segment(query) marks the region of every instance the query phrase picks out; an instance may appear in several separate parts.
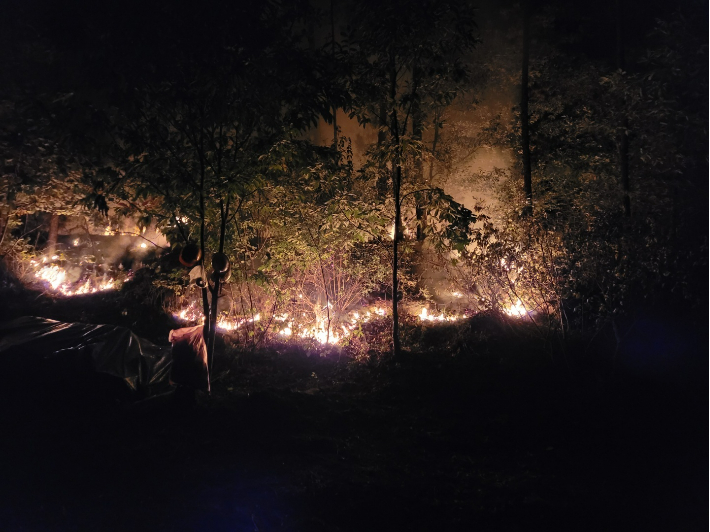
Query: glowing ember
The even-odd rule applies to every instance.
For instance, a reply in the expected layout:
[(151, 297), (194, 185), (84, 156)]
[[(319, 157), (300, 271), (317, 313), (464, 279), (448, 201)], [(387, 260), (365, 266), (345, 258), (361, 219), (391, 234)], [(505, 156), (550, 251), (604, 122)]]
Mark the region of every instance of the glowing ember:
[(60, 287), (61, 294), (68, 296), (88, 294), (103, 291), (112, 290), (116, 288), (114, 279), (108, 278), (100, 282), (96, 285), (93, 285), (89, 279), (79, 286), (74, 288)]
[(520, 299), (519, 298), (514, 305), (504, 308), (504, 312), (509, 316), (514, 317), (523, 317), (528, 315), (528, 311)]
[(53, 266), (46, 266), (42, 268), (36, 273), (36, 277), (49, 283), (53, 290), (57, 290), (66, 280), (66, 272), (57, 266), (51, 265)]
[(87, 294), (116, 289), (116, 283), (115, 279), (105, 276), (102, 280), (92, 283), (92, 279), (87, 279), (82, 283), (77, 285), (68, 281), (66, 270), (56, 265), (48, 265), (41, 268), (35, 272), (35, 277), (40, 280), (48, 283), (52, 290), (60, 293), (65, 296), (70, 296)]
[(141, 243), (140, 246), (142, 248), (146, 248), (147, 246), (147, 244), (145, 243)]
[(423, 307), (418, 317), (419, 317), (421, 321), (441, 322), (442, 321), (456, 321), (460, 318), (454, 315), (446, 316), (443, 312), (438, 315), (430, 314), (429, 313), (426, 307)]
[(191, 317), (187, 316), (190, 310), (189, 308), (184, 308), (186, 309), (183, 309), (178, 313), (175, 316), (181, 320), (186, 321), (191, 321)]
[(251, 319), (247, 320), (245, 319), (236, 321), (232, 321), (221, 316), (217, 321), (216, 325), (218, 329), (229, 331), (233, 331), (237, 329), (247, 322), (252, 322), (256, 320)]

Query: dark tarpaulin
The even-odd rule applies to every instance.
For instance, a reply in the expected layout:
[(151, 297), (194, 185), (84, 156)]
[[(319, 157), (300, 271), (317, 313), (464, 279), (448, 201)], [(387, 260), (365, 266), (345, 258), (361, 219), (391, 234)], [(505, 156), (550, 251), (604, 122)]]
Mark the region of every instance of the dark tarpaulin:
[(167, 384), (172, 360), (170, 347), (161, 347), (138, 337), (128, 328), (110, 325), (98, 325), (79, 323), (67, 323), (36, 317), (23, 317), (0, 325), (0, 364), (3, 369), (0, 379), (4, 384), (17, 384), (28, 379), (41, 382), (64, 378), (78, 378), (96, 373), (108, 375), (122, 379), (131, 390), (150, 394), (150, 389), (158, 385)]

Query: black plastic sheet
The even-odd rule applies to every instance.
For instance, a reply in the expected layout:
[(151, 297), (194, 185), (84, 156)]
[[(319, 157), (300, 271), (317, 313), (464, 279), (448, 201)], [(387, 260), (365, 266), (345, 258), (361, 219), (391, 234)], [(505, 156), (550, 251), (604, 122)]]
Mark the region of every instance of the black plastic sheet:
[(67, 323), (36, 317), (23, 317), (0, 325), (0, 382), (4, 385), (17, 385), (23, 382), (55, 382), (64, 379), (70, 381), (90, 377), (97, 373), (111, 376), (122, 380), (131, 391), (147, 394), (161, 385), (167, 385), (172, 361), (171, 348), (158, 346), (138, 337), (128, 328), (110, 325), (98, 325), (79, 323)]

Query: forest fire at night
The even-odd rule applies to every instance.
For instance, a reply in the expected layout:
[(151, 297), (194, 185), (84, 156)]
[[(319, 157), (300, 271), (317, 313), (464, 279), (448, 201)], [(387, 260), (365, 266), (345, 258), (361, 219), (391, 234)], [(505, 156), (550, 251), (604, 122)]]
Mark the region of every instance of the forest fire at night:
[[(330, 325), (326, 314), (316, 306), (308, 312), (281, 313), (266, 317), (267, 313), (260, 311), (248, 316), (236, 316), (228, 312), (219, 313), (217, 320), (217, 329), (224, 333), (232, 333), (249, 324), (270, 327), (270, 332), (274, 337), (310, 339), (323, 344), (337, 345), (346, 340), (356, 330), (374, 317), (382, 318), (389, 314), (384, 304), (378, 306), (365, 306), (359, 309), (337, 317), (333, 314)], [(31, 264), (34, 268), (33, 276), (53, 293), (65, 297), (79, 296), (118, 289), (122, 284), (108, 273), (101, 274), (96, 280), (89, 276), (82, 280), (69, 282), (71, 266), (64, 267), (50, 263), (45, 259), (41, 261), (32, 260)], [(187, 302), (182, 308), (171, 312), (174, 319), (182, 324), (198, 324), (204, 322), (203, 309), (198, 301)], [(431, 312), (427, 306), (421, 306), (421, 310), (417, 316), (421, 323), (456, 322), (473, 314), (469, 312), (461, 313), (450, 311)], [(519, 300), (516, 306), (502, 308), (503, 312), (509, 316), (521, 317), (528, 313)], [(453, 297), (463, 297), (462, 293), (454, 290)], [(265, 317), (262, 321), (262, 313)]]
[(709, 331), (708, 2), (699, 0), (499, 0), (300, 0), (172, 2), (8, 0), (0, 17), (0, 505), (0, 531), (171, 530), (309, 532), (522, 530), (691, 532), (708, 530), (707, 420)]

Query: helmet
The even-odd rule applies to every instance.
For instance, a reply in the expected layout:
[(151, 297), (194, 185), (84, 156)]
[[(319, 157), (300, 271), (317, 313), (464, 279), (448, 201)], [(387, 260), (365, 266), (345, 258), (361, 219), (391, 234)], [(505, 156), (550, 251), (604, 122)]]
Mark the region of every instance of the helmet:
[(229, 268), (229, 261), (227, 256), (223, 253), (217, 253), (213, 254), (212, 259), (212, 266), (214, 271), (222, 273), (226, 272)]
[(199, 246), (195, 244), (187, 244), (181, 251), (179, 258), (180, 263), (185, 266), (190, 267), (195, 266), (199, 262), (202, 257), (202, 252)]

